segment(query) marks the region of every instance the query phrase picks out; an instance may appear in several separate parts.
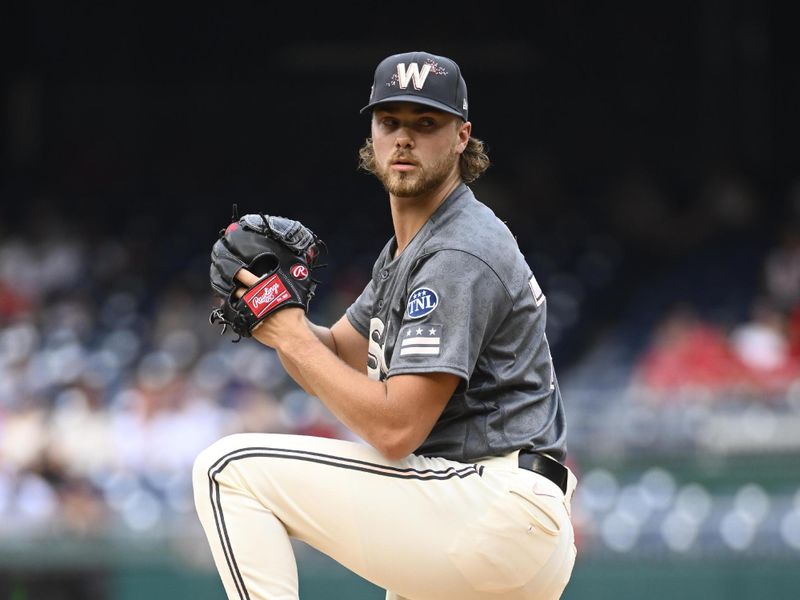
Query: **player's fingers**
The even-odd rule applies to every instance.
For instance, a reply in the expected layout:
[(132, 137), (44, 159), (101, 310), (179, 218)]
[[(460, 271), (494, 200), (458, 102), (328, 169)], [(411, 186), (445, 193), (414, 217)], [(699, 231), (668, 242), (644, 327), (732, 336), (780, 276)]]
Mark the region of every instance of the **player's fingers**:
[(246, 292), (246, 289), (240, 287), (235, 290), (235, 295), (237, 299), (241, 298)]
[(253, 286), (258, 280), (259, 278), (245, 268), (241, 268), (236, 275), (236, 279), (237, 279), (248, 288)]

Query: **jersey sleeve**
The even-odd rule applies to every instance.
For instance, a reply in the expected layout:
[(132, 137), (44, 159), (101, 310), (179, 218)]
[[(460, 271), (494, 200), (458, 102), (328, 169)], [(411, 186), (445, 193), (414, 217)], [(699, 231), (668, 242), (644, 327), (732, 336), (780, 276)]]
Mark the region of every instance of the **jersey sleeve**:
[(449, 372), (469, 381), (480, 352), (510, 310), (512, 302), (506, 288), (496, 273), (483, 261), (466, 252), (455, 250), (441, 250), (424, 258), (412, 272), (408, 281), (404, 313), (392, 353), (388, 376), (409, 373)]
[(375, 294), (374, 289), (374, 280), (370, 279), (370, 281), (362, 292), (348, 308), (345, 313), (349, 321), (358, 332), (367, 339), (369, 336), (369, 325), (372, 314)]

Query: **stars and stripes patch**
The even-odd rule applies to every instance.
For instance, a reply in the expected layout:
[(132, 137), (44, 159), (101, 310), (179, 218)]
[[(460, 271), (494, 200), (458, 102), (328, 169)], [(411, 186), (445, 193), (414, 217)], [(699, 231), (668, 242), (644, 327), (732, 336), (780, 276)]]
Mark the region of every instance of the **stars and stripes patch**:
[(433, 324), (408, 325), (401, 331), (400, 340), (400, 356), (438, 356), (440, 352), (443, 325)]

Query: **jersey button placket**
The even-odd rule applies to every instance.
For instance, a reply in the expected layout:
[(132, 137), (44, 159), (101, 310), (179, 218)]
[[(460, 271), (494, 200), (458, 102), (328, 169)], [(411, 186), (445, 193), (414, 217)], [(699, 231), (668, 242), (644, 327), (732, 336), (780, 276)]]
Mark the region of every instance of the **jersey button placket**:
[[(387, 268), (383, 268), (380, 273), (380, 278), (382, 282), (388, 279), (390, 275), (390, 270)], [(378, 309), (382, 308), (384, 304), (384, 299), (380, 298), (377, 302)]]

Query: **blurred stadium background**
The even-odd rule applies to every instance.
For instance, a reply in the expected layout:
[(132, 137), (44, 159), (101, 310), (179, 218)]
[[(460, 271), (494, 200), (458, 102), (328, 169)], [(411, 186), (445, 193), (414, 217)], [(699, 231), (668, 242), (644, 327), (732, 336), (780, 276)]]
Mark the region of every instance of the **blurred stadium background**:
[[(278, 431), (350, 438), (322, 407), (288, 380), (272, 352), (249, 342), (234, 345), (206, 323), (212, 299), (207, 281), (208, 250), (235, 201), (241, 210), (294, 216), (322, 235), (332, 251), (311, 316), (329, 325), (358, 294), (391, 227), (384, 193), (372, 178), (356, 171), (356, 151), (369, 130), (358, 109), (366, 103), (374, 65), (388, 53), (420, 48), (455, 57), (468, 80), (474, 134), (487, 142), (494, 165), (473, 189), (511, 227), (549, 299), (548, 333), (568, 411), (570, 461), (581, 480), (574, 506), (580, 556), (565, 599), (798, 598), (800, 591), (800, 172), (797, 164), (800, 55), (791, 4), (751, 0), (615, 5), (570, 1), (531, 6), (528, 18), (497, 3), (383, 6), (366, 2), (277, 8), (265, 3), (183, 7), (123, 1), (93, 4), (10, 1), (0, 8), (0, 390), (0, 597), (15, 600), (211, 599), (224, 597), (192, 507), (189, 476), (194, 455), (207, 444), (230, 431)], [(303, 598), (378, 599), (383, 593), (307, 547), (297, 546)]]

